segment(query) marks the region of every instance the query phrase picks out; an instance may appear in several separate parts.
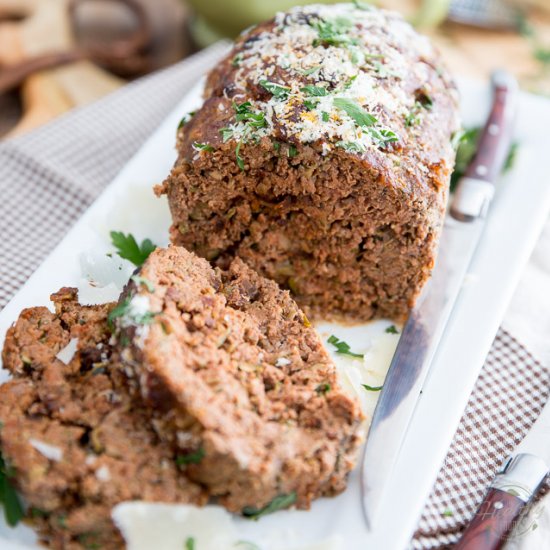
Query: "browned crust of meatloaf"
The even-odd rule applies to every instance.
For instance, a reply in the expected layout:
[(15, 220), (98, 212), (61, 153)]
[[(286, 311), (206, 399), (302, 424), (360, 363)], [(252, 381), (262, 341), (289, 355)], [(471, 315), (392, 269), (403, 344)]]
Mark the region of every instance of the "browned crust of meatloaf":
[[(66, 288), (51, 296), (56, 308), (55, 314), (42, 307), (24, 310), (15, 324), (8, 331), (3, 352), (3, 365), (15, 378), (0, 386), (0, 445), (3, 456), (15, 473), (15, 484), (30, 507), (31, 524), (38, 529), (42, 542), (55, 549), (78, 549), (96, 547), (106, 550), (122, 548), (124, 542), (110, 519), (111, 508), (118, 502), (135, 499), (154, 501), (205, 503), (204, 491), (181, 474), (168, 447), (160, 443), (143, 408), (136, 407), (125, 387), (125, 380), (112, 365), (107, 315), (113, 306), (79, 306), (75, 289)], [(31, 444), (32, 439), (62, 450), (61, 461), (49, 460)], [(78, 338), (78, 351), (68, 365), (55, 357), (74, 338)]]
[[(208, 487), (209, 492), (231, 511), (239, 512), (247, 506), (261, 508), (278, 495), (296, 493), (296, 505), (306, 509), (314, 498), (339, 492), (345, 488), (347, 475), (354, 464), (359, 442), (358, 432), (362, 418), (358, 403), (342, 391), (335, 368), (303, 314), (289, 296), (274, 283), (259, 276), (237, 258), (225, 273), (212, 269), (208, 263), (178, 246), (153, 252), (139, 272), (147, 282), (129, 289), (130, 300), (147, 298), (154, 319), (147, 325), (132, 324), (128, 318), (119, 320), (122, 357), (135, 373), (136, 382), (151, 411), (158, 434), (178, 448), (182, 456), (200, 455), (199, 463), (187, 465), (186, 475)], [(129, 337), (134, 345), (124, 346)]]
[[(272, 20), (245, 34), (226, 58), (209, 74), (204, 105), (178, 133), (179, 158), (168, 179), (156, 190), (168, 196), (173, 221), (171, 240), (224, 267), (237, 255), (263, 275), (290, 289), (300, 306), (316, 318), (344, 317), (363, 320), (375, 317), (405, 318), (433, 267), (448, 194), (448, 183), (455, 156), (449, 139), (457, 127), (457, 103), (454, 85), (434, 51), (427, 56), (415, 43), (400, 47), (400, 54), (411, 69), (399, 78), (379, 78), (380, 89), (391, 94), (395, 89), (422, 102), (428, 94), (431, 104), (410, 127), (406, 118), (384, 107), (374, 114), (399, 135), (399, 140), (386, 148), (371, 148), (359, 154), (335, 147), (325, 154), (323, 140), (305, 144), (289, 133), (287, 123), (275, 121), (272, 133), (239, 148), (246, 169), (241, 171), (235, 160), (236, 140), (223, 141), (220, 131), (235, 122), (234, 103), (265, 101), (267, 92), (231, 61), (248, 50), (266, 32), (277, 32)], [(311, 76), (300, 76), (274, 66), (267, 55), (256, 60), (270, 75), (269, 80), (286, 85), (311, 83)], [(368, 30), (388, 42), (385, 28)], [(196, 151), (195, 143), (209, 144), (214, 150)], [(389, 25), (396, 18), (388, 15)], [(293, 157), (291, 147), (298, 152)]]

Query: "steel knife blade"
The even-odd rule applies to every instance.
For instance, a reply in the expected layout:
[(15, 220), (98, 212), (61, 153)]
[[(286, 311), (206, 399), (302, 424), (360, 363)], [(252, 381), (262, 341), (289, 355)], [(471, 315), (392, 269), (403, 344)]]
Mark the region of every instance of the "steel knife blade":
[(481, 134), (476, 153), (458, 184), (447, 215), (441, 236), (438, 257), (431, 278), (407, 320), (391, 363), (373, 416), (363, 454), (361, 476), (361, 489), (363, 512), (367, 527), (372, 528), (376, 521), (376, 515), (384, 495), (384, 488), (391, 475), (432, 360), (484, 228), (487, 211), (494, 193), (494, 184), (500, 173), (510, 146), (516, 107), (517, 83), (507, 72), (497, 71), (492, 75), (493, 99), (491, 111)]

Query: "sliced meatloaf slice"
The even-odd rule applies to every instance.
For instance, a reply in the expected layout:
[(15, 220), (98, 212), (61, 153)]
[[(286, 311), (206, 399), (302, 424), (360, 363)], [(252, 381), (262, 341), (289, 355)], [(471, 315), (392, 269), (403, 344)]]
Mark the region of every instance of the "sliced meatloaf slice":
[(272, 281), (264, 279), (237, 258), (225, 272), (212, 268), (209, 263), (179, 246), (154, 251), (133, 280), (117, 310), (118, 337), (123, 361), (134, 372), (136, 385), (149, 405), (157, 433), (176, 448), (190, 478), (201, 483), (231, 511), (253, 513), (278, 497), (301, 508), (308, 508), (312, 499), (340, 492), (345, 488), (347, 475), (355, 463), (362, 415), (358, 403), (341, 389), (334, 366), (314, 330), (293, 300)]
[(433, 46), (396, 13), (352, 4), (299, 6), (243, 33), (230, 54), (209, 74), (203, 107), (178, 130), (178, 159), (171, 173), (157, 192), (167, 194), (173, 220), (170, 239), (224, 268), (235, 255), (262, 274), (291, 290), (299, 305), (317, 318), (344, 317), (365, 320), (375, 317), (405, 318), (433, 267), (447, 199), (449, 179), (456, 156), (450, 139), (459, 127), (457, 90)]
[(109, 550), (123, 548), (123, 540), (110, 519), (111, 508), (118, 502), (135, 499), (169, 502), (204, 503), (206, 498), (202, 489), (182, 475), (168, 446), (160, 442), (143, 407), (139, 409), (131, 399), (120, 370), (112, 367), (107, 316), (113, 305), (83, 307), (78, 304), (76, 289), (63, 289), (52, 297), (56, 307), (55, 314), (43, 307), (24, 310), (15, 324), (8, 331), (3, 352), (3, 365), (15, 378), (0, 386), (0, 446), (3, 457), (13, 475), (12, 481), (29, 505), (29, 520), (38, 529), (42, 542), (55, 549), (99, 548)]

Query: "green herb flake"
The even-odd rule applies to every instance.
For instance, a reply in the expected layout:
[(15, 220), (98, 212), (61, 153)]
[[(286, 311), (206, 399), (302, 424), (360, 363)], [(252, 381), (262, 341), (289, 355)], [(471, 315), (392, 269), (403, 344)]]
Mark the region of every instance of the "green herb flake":
[(185, 542), (184, 550), (195, 550), (195, 538), (193, 537), (188, 537)]
[(239, 168), (243, 171), (245, 170), (245, 166), (244, 161), (240, 155), (240, 150), (243, 143), (241, 139), (237, 145), (235, 151), (236, 161)]
[(348, 35), (353, 25), (351, 21), (343, 17), (339, 17), (332, 20), (328, 20), (320, 19), (314, 20), (309, 24), (317, 30), (318, 36), (313, 42), (314, 47), (321, 45), (326, 46), (340, 46), (357, 45), (359, 40)]
[(280, 142), (277, 141), (273, 141), (273, 149), (278, 153), (280, 150), (281, 146)]
[(10, 481), (14, 476), (14, 472), (8, 466), (0, 452), (0, 502), (4, 508), (4, 516), (6, 521), (9, 526), (13, 527), (18, 524), (20, 520), (24, 517), (24, 511), (15, 489)]
[(234, 67), (239, 67), (243, 59), (243, 54), (241, 53), (237, 53), (233, 58), (231, 62), (231, 65)]
[(179, 123), (177, 128), (178, 130), (182, 128), (183, 126), (187, 124), (196, 113), (196, 111), (192, 111), (183, 116)]
[(349, 345), (345, 341), (341, 340), (334, 335), (332, 335), (328, 338), (327, 342), (333, 345), (336, 349), (336, 353), (347, 355), (352, 357), (363, 358), (365, 354), (360, 354), (352, 352)]
[(178, 455), (175, 460), (178, 466), (184, 465), (195, 464), (199, 464), (205, 456), (205, 452), (202, 447), (197, 450), (187, 454), (183, 455)]
[(352, 85), (355, 80), (356, 80), (358, 75), (354, 75), (348, 79), (344, 86), (344, 89), (349, 89)]
[(149, 311), (140, 315), (132, 315), (131, 308), (131, 301), (132, 297), (128, 296), (126, 298), (110, 311), (107, 318), (109, 326), (113, 329), (115, 320), (122, 317), (128, 317), (131, 322), (137, 325), (146, 325), (152, 323), (157, 314)]
[(301, 70), (299, 71), (302, 75), (307, 76), (309, 76), (313, 74), (318, 71), (321, 67), (319, 66), (315, 66), (310, 68)]
[(258, 111), (254, 111), (250, 102), (245, 102), (241, 104), (236, 104), (234, 101), (233, 106), (236, 114), (235, 118), (237, 122), (246, 122), (250, 127), (255, 128), (262, 128), (267, 126), (264, 113)]
[(395, 325), (389, 325), (385, 330), (386, 333), (391, 334), (399, 334), (399, 332), (396, 327)]
[(324, 122), (329, 122), (330, 118), (330, 116), (328, 112), (323, 111), (321, 114), (322, 120)]
[(219, 130), (220, 134), (221, 134), (222, 140), (225, 143), (231, 139), (233, 137), (234, 131), (232, 128), (228, 127), (224, 127)]
[(310, 111), (314, 110), (317, 106), (317, 101), (313, 99), (314, 100), (309, 99), (311, 100), (304, 100), (303, 105)]
[(111, 231), (110, 234), (112, 244), (117, 250), (118, 255), (122, 258), (128, 260), (138, 267), (142, 265), (153, 251), (155, 250), (156, 246), (150, 239), (144, 239), (140, 245), (138, 245), (136, 240), (132, 234), (125, 235), (123, 232)]
[(319, 394), (324, 394), (328, 393), (331, 389), (331, 385), (328, 383), (323, 383), (317, 386), (315, 391)]
[(365, 390), (366, 389), (367, 391), (376, 392), (381, 391), (383, 388), (383, 386), (372, 386), (365, 384), (361, 384)]
[(287, 154), (289, 158), (294, 158), (298, 153), (296, 146), (292, 144), (291, 143), (288, 147), (288, 149)]
[(328, 90), (324, 87), (312, 85), (306, 85), (300, 89), (300, 91), (310, 96), (317, 97), (321, 97), (326, 96), (329, 94)]
[(377, 119), (362, 108), (355, 101), (344, 98), (335, 98), (333, 102), (335, 107), (345, 112), (349, 117), (353, 119), (358, 126), (365, 127), (370, 127), (377, 123)]
[(193, 142), (192, 146), (194, 150), (199, 151), (203, 151), (210, 152), (214, 151), (214, 149), (211, 145), (204, 143), (197, 142)]
[(353, 5), (354, 3), (355, 8), (364, 11), (370, 11), (374, 8), (365, 2), (358, 0), (353, 0)]
[(293, 493), (280, 495), (276, 497), (268, 504), (262, 508), (252, 507), (248, 506), (242, 509), (242, 515), (250, 519), (257, 520), (264, 516), (280, 510), (285, 509), (293, 505), (296, 501), (296, 492), (291, 492)]
[(276, 83), (265, 80), (260, 80), (259, 83), (263, 88), (269, 92), (275, 97), (281, 99), (286, 99), (289, 94), (291, 89), (289, 87)]
[(447, 509), (443, 511), (442, 515), (445, 517), (452, 517), (454, 515), (452, 510)]
[(146, 287), (149, 292), (154, 292), (155, 288), (152, 282), (148, 279), (144, 277), (137, 275), (135, 275), (131, 277), (131, 279), (137, 286), (142, 285)]

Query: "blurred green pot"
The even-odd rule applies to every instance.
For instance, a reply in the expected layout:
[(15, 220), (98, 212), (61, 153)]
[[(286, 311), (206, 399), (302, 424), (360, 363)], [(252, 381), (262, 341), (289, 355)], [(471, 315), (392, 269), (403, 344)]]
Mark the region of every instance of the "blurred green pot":
[(191, 26), (192, 35), (198, 46), (204, 47), (223, 37), (234, 38), (245, 28), (271, 18), (279, 11), (285, 11), (293, 6), (317, 3), (333, 4), (335, 0), (185, 0), (193, 7), (195, 16)]

